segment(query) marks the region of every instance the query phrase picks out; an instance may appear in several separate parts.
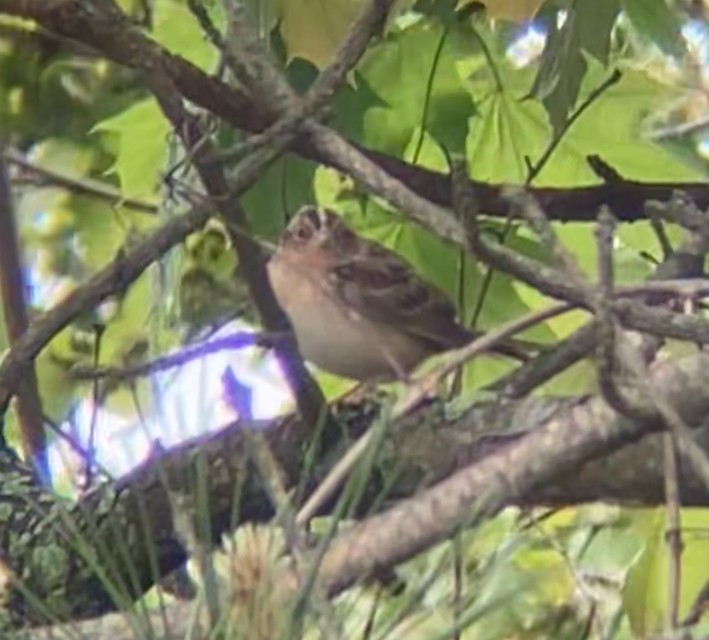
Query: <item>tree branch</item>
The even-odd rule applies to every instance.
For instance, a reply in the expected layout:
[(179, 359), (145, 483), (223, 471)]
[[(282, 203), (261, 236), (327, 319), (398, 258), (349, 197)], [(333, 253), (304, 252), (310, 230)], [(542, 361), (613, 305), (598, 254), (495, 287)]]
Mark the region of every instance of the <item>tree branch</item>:
[(157, 213), (158, 206), (140, 199), (125, 197), (121, 194), (119, 189), (106, 183), (88, 178), (76, 178), (38, 165), (27, 160), (22, 154), (15, 150), (5, 148), (4, 157), (6, 161), (29, 173), (34, 174), (41, 180), (67, 189), (72, 192), (95, 197), (105, 200), (116, 206), (122, 206), (142, 213), (151, 214)]
[[(0, 139), (0, 294), (7, 332), (7, 338), (10, 345), (15, 346), (28, 327), (28, 315), (20, 250), (9, 178), (2, 156), (3, 146)], [(31, 462), (42, 481), (48, 481), (50, 477), (46, 452), (46, 438), (44, 429), (42, 407), (34, 367), (30, 364), (16, 382), (17, 388), (17, 415), (20, 428), (20, 437), (25, 458)], [(4, 441), (0, 430), (0, 442)]]
[[(659, 429), (661, 425), (632, 423), (615, 413), (602, 399), (594, 398), (550, 419), (532, 433), (477, 463), (454, 473), (431, 489), (397, 503), (394, 507), (349, 529), (334, 541), (323, 562), (321, 578), (333, 594), (374, 572), (385, 570), (407, 560), (451, 535), (462, 526), (473, 526), (494, 515), (506, 505), (521, 501), (535, 493), (544, 484), (576, 472), (590, 460), (607, 454), (625, 444), (637, 440), (649, 430)], [(704, 355), (657, 367), (651, 373), (652, 384), (666, 390), (666, 398), (687, 423), (695, 426), (702, 423), (709, 407), (709, 398), (706, 394), (709, 375), (703, 368), (709, 365), (709, 358)], [(694, 389), (704, 395), (687, 404), (683, 387), (696, 376), (703, 377), (701, 385)]]

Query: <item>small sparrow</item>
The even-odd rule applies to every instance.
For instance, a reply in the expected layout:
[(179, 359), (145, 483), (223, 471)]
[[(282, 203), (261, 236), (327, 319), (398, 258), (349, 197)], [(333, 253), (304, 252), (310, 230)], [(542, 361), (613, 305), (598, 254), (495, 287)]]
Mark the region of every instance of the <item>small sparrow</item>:
[[(402, 257), (377, 243), (358, 236), (332, 211), (314, 206), (305, 206), (298, 211), (281, 236), (278, 248), (268, 264), (268, 274), (276, 298), (292, 324), (301, 355), (321, 369), (340, 376), (362, 381), (403, 378), (422, 361), (435, 354), (462, 346), (477, 336), (456, 322), (454, 305), (436, 286), (422, 279)], [(498, 353), (524, 360), (529, 356), (521, 347), (507, 343), (495, 348)]]

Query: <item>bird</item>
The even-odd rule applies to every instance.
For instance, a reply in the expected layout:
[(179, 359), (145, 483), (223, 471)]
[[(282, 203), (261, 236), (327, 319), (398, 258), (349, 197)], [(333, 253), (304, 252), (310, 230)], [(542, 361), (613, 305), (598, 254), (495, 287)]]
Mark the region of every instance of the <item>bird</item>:
[[(481, 335), (462, 326), (456, 319), (456, 308), (440, 289), (420, 276), (402, 256), (376, 242), (357, 235), (334, 210), (313, 205), (305, 205), (298, 210), (281, 235), (276, 249), (267, 265), (268, 277), (277, 302), (290, 321), (300, 353), (305, 360), (330, 373), (362, 382), (407, 379), (411, 371), (430, 356), (465, 345)], [(525, 349), (513, 343), (506, 343), (493, 348), (496, 353), (519, 359), (526, 359), (530, 356)]]

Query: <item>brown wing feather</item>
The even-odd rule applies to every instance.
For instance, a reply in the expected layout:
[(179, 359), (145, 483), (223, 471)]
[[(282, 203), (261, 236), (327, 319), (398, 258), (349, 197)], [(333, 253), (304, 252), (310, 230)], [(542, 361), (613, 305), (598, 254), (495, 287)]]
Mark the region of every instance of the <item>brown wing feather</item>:
[(454, 307), (448, 298), (435, 286), (425, 281), (398, 255), (379, 245), (368, 244), (365, 250), (345, 257), (331, 268), (331, 280), (341, 299), (369, 320), (394, 326), (429, 343), (432, 351), (439, 351), (459, 346), (471, 340), (474, 335), (456, 322)]
[[(358, 237), (333, 213), (330, 219), (332, 227), (329, 237), (333, 244), (332, 248), (337, 257), (330, 269), (330, 282), (338, 299), (368, 320), (396, 327), (428, 344), (432, 353), (462, 346), (473, 339), (476, 333), (465, 328), (456, 321), (456, 310), (449, 298), (436, 286), (424, 280), (401, 256), (377, 243)], [(536, 351), (537, 347), (515, 340), (507, 340), (491, 349), (497, 353), (524, 361), (529, 358), (529, 351)]]

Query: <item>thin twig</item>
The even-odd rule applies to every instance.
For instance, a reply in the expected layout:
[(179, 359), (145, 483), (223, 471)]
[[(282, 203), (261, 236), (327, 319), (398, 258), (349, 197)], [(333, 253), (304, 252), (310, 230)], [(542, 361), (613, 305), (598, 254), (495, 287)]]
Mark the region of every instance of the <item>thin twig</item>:
[[(517, 253), (498, 243), (490, 241), (480, 231), (478, 221), (478, 211), (473, 190), (467, 180), (466, 159), (457, 155), (451, 159), (451, 175), (454, 205), (457, 219), (464, 222), (467, 241), (476, 256), (497, 270), (512, 274), (516, 278), (552, 297), (574, 302), (591, 310), (593, 306), (586, 287), (579, 287), (577, 281), (581, 278), (574, 278), (573, 282), (564, 274), (560, 274), (557, 269)], [(524, 213), (525, 209), (533, 207), (540, 209), (534, 200), (518, 192), (514, 204)]]
[(83, 365), (76, 365), (70, 369), (69, 375), (76, 379), (87, 380), (106, 378), (116, 381), (122, 381), (139, 377), (145, 377), (177, 367), (182, 366), (196, 359), (215, 353), (227, 350), (235, 350), (253, 347), (271, 347), (275, 341), (284, 337), (284, 333), (259, 333), (239, 332), (224, 337), (193, 345), (189, 345), (180, 351), (142, 363), (123, 367), (108, 366), (98, 367), (90, 367)]
[(579, 266), (575, 258), (571, 253), (560, 241), (551, 223), (535, 199), (524, 191), (510, 186), (504, 193), (513, 204), (513, 211), (520, 217), (527, 220), (533, 231), (538, 235), (542, 245), (546, 250), (552, 262), (560, 274), (569, 279), (580, 291), (585, 291), (588, 298), (592, 298), (591, 286), (588, 279)]
[(611, 75), (590, 92), (582, 102), (566, 120), (552, 138), (547, 147), (534, 165), (529, 165), (529, 171), (526, 182), (528, 187), (538, 176), (551, 157), (558, 146), (575, 122), (579, 119), (584, 112), (610, 88), (621, 80), (622, 74), (618, 69), (614, 69)]
[(506, 397), (512, 399), (523, 398), (542, 385), (588, 356), (593, 350), (596, 341), (597, 323), (594, 319), (586, 324), (566, 338), (560, 341), (546, 352), (542, 353), (536, 358), (494, 381), (486, 390), (500, 392)]
[(221, 35), (211, 19), (205, 5), (195, 0), (187, 0), (187, 6), (197, 20), (202, 30), (207, 37), (217, 49), (222, 50), (224, 47)]
[(681, 526), (681, 501), (679, 483), (678, 456), (678, 449), (676, 436), (672, 433), (666, 433), (663, 438), (666, 509), (666, 517), (667, 521), (665, 537), (669, 549), (668, 560), (667, 605), (667, 629), (674, 630), (679, 626), (679, 610), (681, 595), (681, 587), (682, 565), (681, 559), (683, 548)]
[(654, 141), (663, 141), (669, 138), (677, 138), (691, 135), (691, 134), (704, 132), (709, 126), (709, 116), (705, 115), (688, 122), (681, 122), (668, 126), (656, 128), (649, 133), (648, 138)]
[[(99, 410), (101, 402), (100, 395), (100, 387), (98, 379), (93, 379), (91, 386), (91, 412), (87, 450), (88, 455), (85, 459), (85, 474), (82, 489), (87, 490), (92, 486), (94, 462), (96, 455), (95, 441)], [(101, 324), (95, 324), (94, 330), (93, 366), (97, 367), (100, 359), (102, 340), (105, 333), (105, 325)]]
[(697, 594), (688, 612), (680, 623), (680, 627), (687, 627), (692, 626), (698, 623), (706, 611), (709, 610), (709, 577)]
[(614, 236), (614, 221), (610, 212), (605, 208), (600, 211), (596, 232), (598, 260), (598, 287), (594, 295), (597, 324), (596, 355), (599, 387), (604, 398), (617, 412), (635, 420), (649, 420), (654, 416), (643, 407), (633, 403), (622, 389), (619, 377), (619, 364), (621, 360), (618, 356), (617, 343), (618, 328), (612, 309), (614, 290), (613, 244)]
[(666, 261), (673, 253), (673, 249), (662, 220), (655, 216), (650, 214), (648, 218), (656, 237), (662, 253), (662, 261)]
[(598, 637), (603, 637), (603, 628), (602, 621), (596, 613), (599, 599), (588, 586), (587, 581), (580, 572), (578, 564), (570, 557), (568, 549), (550, 530), (542, 525), (543, 520), (552, 514), (544, 514), (543, 518), (532, 518), (528, 526), (533, 528), (542, 539), (546, 539), (551, 547), (561, 558), (568, 572), (572, 576), (576, 592), (583, 603), (588, 605), (589, 611), (589, 616), (586, 622), (587, 629), (581, 638), (590, 637), (590, 632), (595, 630)]
[[(65, 441), (72, 450), (84, 461), (89, 458), (89, 452), (76, 438), (65, 431), (53, 420), (46, 414), (43, 418), (47, 428), (55, 434), (59, 438)], [(108, 469), (99, 462), (94, 460), (97, 469), (108, 481), (113, 482), (115, 479)]]
[(44, 181), (67, 189), (72, 192), (99, 198), (108, 201), (113, 205), (122, 207), (148, 214), (155, 214), (158, 210), (158, 205), (136, 198), (122, 196), (119, 189), (100, 181), (89, 178), (79, 178), (67, 175), (41, 166), (26, 159), (20, 152), (9, 148), (4, 151), (4, 157), (8, 163), (18, 166), (24, 171), (34, 174)]
[(465, 582), (464, 578), (465, 574), (464, 567), (466, 554), (462, 544), (461, 533), (457, 533), (452, 537), (451, 544), (451, 551), (453, 558), (452, 601), (451, 605), (454, 630), (450, 640), (461, 640), (462, 635), (461, 620), (464, 609), (464, 602), (463, 597)]
[(705, 214), (695, 205), (693, 201), (680, 192), (674, 192), (672, 198), (667, 202), (662, 202), (654, 200), (648, 200), (645, 207), (648, 217), (658, 219), (662, 219), (679, 225), (690, 231), (699, 231), (707, 224)]

